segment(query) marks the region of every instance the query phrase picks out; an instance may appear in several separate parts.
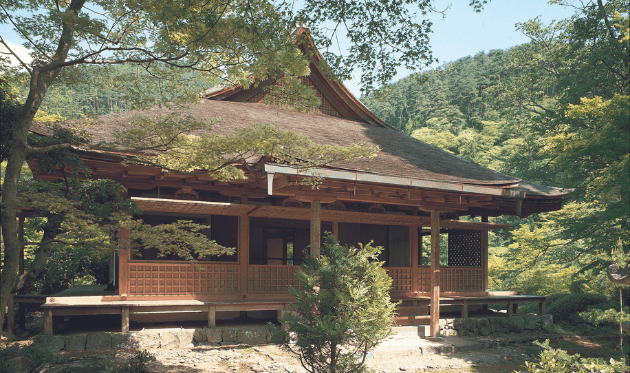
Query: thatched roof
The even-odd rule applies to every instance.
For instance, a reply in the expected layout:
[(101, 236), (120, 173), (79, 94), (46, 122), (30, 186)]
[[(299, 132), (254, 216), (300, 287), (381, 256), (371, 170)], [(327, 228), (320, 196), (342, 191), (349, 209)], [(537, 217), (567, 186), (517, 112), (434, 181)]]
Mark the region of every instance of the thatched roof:
[[(560, 196), (567, 193), (560, 189), (522, 181), (516, 178), (494, 171), (458, 157), (406, 135), (399, 131), (379, 124), (373, 124), (314, 113), (299, 113), (291, 109), (257, 103), (220, 101), (204, 99), (179, 111), (183, 115), (190, 115), (199, 120), (219, 119), (219, 123), (212, 128), (213, 134), (228, 134), (237, 129), (248, 127), (256, 123), (263, 123), (304, 134), (316, 143), (346, 145), (359, 142), (373, 143), (382, 149), (375, 158), (352, 162), (341, 162), (334, 164), (335, 168), (392, 176), (440, 182), (486, 186), (505, 186), (518, 184), (517, 190), (526, 191), (527, 195), (550, 196)], [(170, 110), (156, 108), (138, 112), (131, 111), (101, 116), (88, 130), (94, 137), (94, 143), (113, 140), (112, 130), (124, 128), (133, 117), (140, 114), (152, 117), (169, 114)], [(35, 128), (35, 132), (47, 132), (40, 126)]]

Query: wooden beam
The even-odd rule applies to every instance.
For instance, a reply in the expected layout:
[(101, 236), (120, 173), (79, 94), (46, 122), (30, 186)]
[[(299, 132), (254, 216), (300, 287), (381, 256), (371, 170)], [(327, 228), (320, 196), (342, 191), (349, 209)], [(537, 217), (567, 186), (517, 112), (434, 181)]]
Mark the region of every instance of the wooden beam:
[(433, 338), (440, 334), (440, 328), (439, 324), (440, 312), (439, 308), (440, 300), (440, 229), (440, 215), (438, 211), (432, 211), (431, 214), (431, 290), (430, 333)]
[(337, 242), (339, 238), (339, 222), (337, 221), (333, 221), (332, 224), (332, 231), (331, 233), (337, 238)]
[(313, 200), (311, 203), (310, 235), (310, 251), (311, 255), (315, 256), (319, 256), (321, 244), (321, 202), (318, 200)]

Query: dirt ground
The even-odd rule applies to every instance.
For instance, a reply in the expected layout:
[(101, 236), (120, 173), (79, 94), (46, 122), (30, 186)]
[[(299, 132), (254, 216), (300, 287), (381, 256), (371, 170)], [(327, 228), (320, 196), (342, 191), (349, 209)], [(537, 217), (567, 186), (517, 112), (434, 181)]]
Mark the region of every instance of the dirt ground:
[[(519, 370), (525, 371), (524, 360), (534, 360), (538, 350), (533, 347), (530, 340), (548, 338), (549, 334), (542, 335), (529, 334), (525, 335), (509, 335), (502, 338), (491, 338), (491, 344), (495, 347), (476, 349), (472, 351), (436, 354), (423, 354), (419, 351), (411, 349), (376, 351), (369, 354), (366, 360), (368, 367), (379, 373), (390, 372), (440, 372), (449, 373), (478, 372), (509, 373)], [(194, 346), (177, 350), (152, 350), (148, 351), (156, 360), (148, 363), (148, 371), (154, 373), (299, 373), (306, 372), (295, 355), (276, 345), (269, 344), (260, 346), (235, 345), (231, 346), (212, 346), (208, 345)], [(50, 373), (66, 371), (69, 367), (73, 371), (79, 371), (83, 373), (102, 372), (104, 368), (116, 365), (125, 365), (138, 352), (127, 350), (109, 350), (98, 352), (61, 352), (67, 359), (67, 366), (43, 366), (37, 371)], [(483, 343), (484, 337), (478, 339)]]
[[(443, 346), (456, 345), (460, 346), (455, 353), (437, 353), (426, 350), (426, 342), (416, 336), (402, 335), (395, 335), (386, 340), (367, 356), (366, 364), (376, 372), (442, 372), (446, 373), (477, 372), (509, 373), (519, 370), (525, 371), (524, 362), (535, 360), (539, 350), (532, 345), (532, 341), (559, 337), (545, 332), (531, 332), (527, 333), (475, 338), (449, 337), (437, 341), (433, 346)], [(148, 371), (155, 373), (294, 373), (306, 372), (295, 355), (276, 345), (269, 344), (260, 346), (236, 345), (232, 346), (190, 345), (186, 348), (175, 350), (154, 350), (148, 351), (156, 360), (148, 363)], [(93, 369), (72, 369), (83, 373), (98, 372), (108, 365), (125, 364), (137, 352), (126, 350), (109, 350), (98, 352), (61, 352), (71, 363), (97, 367)], [(54, 370), (42, 367), (41, 372), (64, 371), (61, 366)], [(27, 329), (38, 329), (39, 325), (27, 325)], [(21, 343), (28, 344), (25, 333)], [(38, 316), (31, 321), (37, 323)]]

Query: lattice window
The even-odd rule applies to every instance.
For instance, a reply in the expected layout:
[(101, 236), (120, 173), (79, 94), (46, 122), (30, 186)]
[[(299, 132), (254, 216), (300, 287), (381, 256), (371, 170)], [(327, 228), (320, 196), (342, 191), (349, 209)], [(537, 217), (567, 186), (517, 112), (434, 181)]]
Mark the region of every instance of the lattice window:
[(389, 268), (387, 269), (389, 276), (393, 279), (391, 291), (396, 292), (408, 292), (412, 291), (412, 276), (411, 268)]
[(482, 263), (481, 236), (481, 231), (463, 230), (449, 230), (448, 237), (448, 266), (461, 266), (480, 267)]
[(142, 295), (187, 294), (218, 293), (237, 293), (239, 289), (239, 267), (230, 265), (201, 265), (200, 267), (188, 265), (166, 264), (129, 264), (129, 294)]
[[(314, 112), (328, 115), (338, 117), (343, 117), (326, 97), (324, 97), (320, 91), (316, 88), (310, 78), (306, 76), (300, 78), (302, 84), (315, 88), (315, 92), (321, 103), (318, 107), (313, 110)], [(261, 103), (265, 101), (265, 98), (269, 92), (267, 89), (257, 93), (247, 101), (252, 102)], [(280, 84), (275, 84), (280, 86)]]
[(294, 287), (295, 289), (299, 289), (297, 277), (296, 278), (295, 273), (298, 269), (293, 266), (249, 266), (248, 281), (248, 285), (249, 293), (263, 293), (267, 294), (276, 293), (287, 293), (289, 285)]

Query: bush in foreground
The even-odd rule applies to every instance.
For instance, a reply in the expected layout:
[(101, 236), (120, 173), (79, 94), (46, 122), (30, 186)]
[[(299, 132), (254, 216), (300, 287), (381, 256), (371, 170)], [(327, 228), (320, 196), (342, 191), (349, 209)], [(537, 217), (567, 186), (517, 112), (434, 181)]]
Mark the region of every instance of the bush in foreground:
[(366, 372), (365, 358), (370, 349), (390, 333), (396, 304), (390, 301), (389, 291), (392, 280), (377, 259), (382, 247), (374, 247), (369, 244), (358, 248), (340, 245), (332, 234), (328, 234), (319, 257), (306, 255), (304, 266), (298, 274), (299, 290), (292, 289), (295, 300), (292, 304), (293, 312), (286, 315), (281, 321), (285, 324), (290, 335), (296, 339), (295, 345), (288, 343), (286, 338), (284, 344), (298, 355), (302, 364), (307, 371), (313, 373), (325, 372), (329, 373)]

